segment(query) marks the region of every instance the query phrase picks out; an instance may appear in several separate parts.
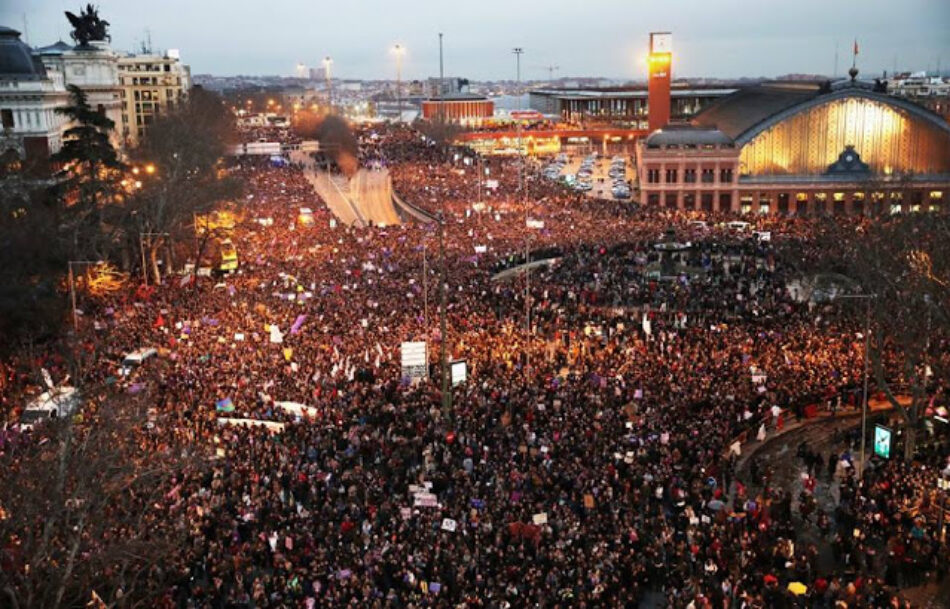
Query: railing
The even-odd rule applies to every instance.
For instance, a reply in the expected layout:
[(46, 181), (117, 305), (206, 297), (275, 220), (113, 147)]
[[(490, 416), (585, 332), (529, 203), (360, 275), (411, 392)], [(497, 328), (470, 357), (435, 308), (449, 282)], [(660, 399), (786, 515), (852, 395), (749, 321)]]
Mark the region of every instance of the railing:
[(420, 221), (427, 222), (433, 222), (437, 221), (437, 217), (433, 214), (420, 207), (403, 200), (399, 195), (392, 191), (392, 200), (395, 206), (399, 209)]

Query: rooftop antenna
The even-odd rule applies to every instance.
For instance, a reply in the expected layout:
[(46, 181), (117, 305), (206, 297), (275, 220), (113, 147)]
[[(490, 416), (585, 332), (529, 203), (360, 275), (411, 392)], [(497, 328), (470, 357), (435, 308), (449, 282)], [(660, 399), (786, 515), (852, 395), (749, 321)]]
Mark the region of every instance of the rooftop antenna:
[(152, 44), (150, 31), (149, 27), (145, 29), (147, 49), (145, 52), (150, 55), (152, 52)]
[(836, 80), (838, 75), (839, 57), (839, 43), (836, 39), (835, 45), (834, 62), (834, 67), (832, 77), (833, 80)]
[(24, 12), (22, 17), (23, 21), (23, 28), (24, 30), (23, 35), (23, 39), (25, 43), (29, 44), (29, 38), (28, 25), (27, 16), (25, 12)]
[(856, 66), (856, 60), (859, 50), (858, 43), (855, 38), (853, 48), (853, 55), (852, 66), (849, 71), (849, 75), (852, 81), (855, 81), (858, 73), (858, 70)]

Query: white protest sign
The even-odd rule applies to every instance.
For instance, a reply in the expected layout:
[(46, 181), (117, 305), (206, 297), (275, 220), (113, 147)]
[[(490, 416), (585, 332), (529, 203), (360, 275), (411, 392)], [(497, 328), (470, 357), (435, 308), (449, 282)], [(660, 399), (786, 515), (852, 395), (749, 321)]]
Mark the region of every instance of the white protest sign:
[(453, 532), (457, 531), (457, 523), (454, 519), (446, 518), (442, 520), (441, 528), (446, 531)]
[(533, 514), (532, 520), (535, 525), (542, 525), (548, 523), (548, 517), (546, 512), (541, 512), (543, 513)]
[(427, 378), (427, 343), (423, 341), (416, 342), (403, 342), (401, 345), (401, 359), (402, 375), (411, 379), (420, 379)]

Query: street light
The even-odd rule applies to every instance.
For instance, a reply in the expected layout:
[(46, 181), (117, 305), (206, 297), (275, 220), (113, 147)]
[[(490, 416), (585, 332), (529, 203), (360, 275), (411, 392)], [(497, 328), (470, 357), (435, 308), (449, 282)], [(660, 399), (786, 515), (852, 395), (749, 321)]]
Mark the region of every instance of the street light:
[(405, 47), (398, 43), (393, 46), (392, 52), (395, 54), (396, 59), (397, 79), (396, 91), (397, 101), (397, 110), (398, 116), (397, 121), (401, 123), (402, 116), (401, 79), (402, 59), (405, 52)]
[(330, 56), (326, 56), (322, 61), (325, 73), (328, 101), (328, 107), (332, 113), (333, 100), (332, 99), (331, 70), (331, 66), (333, 62), (332, 58)]
[(860, 461), (858, 471), (859, 480), (863, 475), (865, 459), (868, 398), (869, 364), (870, 322), (871, 304), (871, 300), (877, 298), (877, 294), (847, 294), (835, 296), (833, 299), (853, 299), (858, 300), (862, 299), (866, 301), (866, 312), (864, 337), (865, 341), (863, 359), (864, 368), (863, 389), (862, 412), (862, 427), (860, 453)]

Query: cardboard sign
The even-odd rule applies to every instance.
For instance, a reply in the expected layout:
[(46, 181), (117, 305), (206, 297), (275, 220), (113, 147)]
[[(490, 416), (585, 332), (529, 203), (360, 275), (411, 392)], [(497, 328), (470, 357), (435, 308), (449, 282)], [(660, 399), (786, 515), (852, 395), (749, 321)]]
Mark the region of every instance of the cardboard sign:
[(542, 525), (548, 523), (548, 517), (546, 512), (534, 514), (532, 520), (535, 525)]
[(446, 531), (453, 532), (457, 531), (457, 523), (454, 519), (446, 518), (442, 520), (441, 528)]
[(594, 508), (595, 503), (594, 498), (592, 494), (585, 494), (583, 499), (585, 508), (590, 509)]
[(414, 507), (438, 507), (438, 501), (435, 494), (427, 493), (419, 493), (414, 496)]

